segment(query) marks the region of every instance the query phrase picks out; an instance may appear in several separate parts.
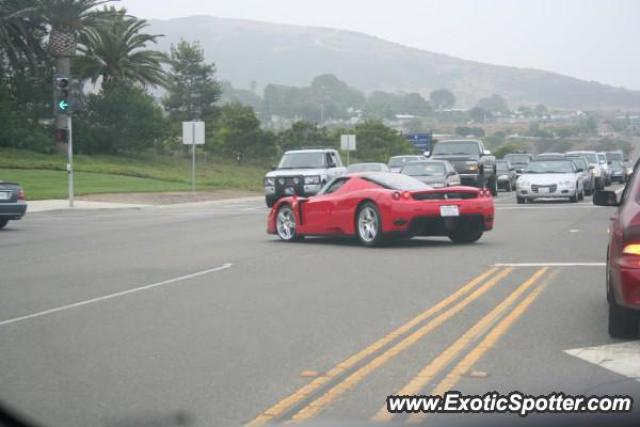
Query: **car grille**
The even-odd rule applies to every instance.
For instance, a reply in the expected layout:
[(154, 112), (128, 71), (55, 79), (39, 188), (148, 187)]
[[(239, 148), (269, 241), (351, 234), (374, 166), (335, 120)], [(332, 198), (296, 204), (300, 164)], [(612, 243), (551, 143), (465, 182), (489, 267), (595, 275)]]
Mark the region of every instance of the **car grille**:
[(542, 188), (547, 188), (549, 189), (548, 193), (553, 193), (557, 191), (557, 184), (547, 185), (540, 185), (532, 184), (531, 189), (532, 192), (535, 193), (539, 193), (539, 189)]
[(440, 192), (436, 193), (421, 193), (413, 194), (413, 198), (416, 200), (452, 200), (471, 199), (477, 197), (477, 193), (465, 192)]

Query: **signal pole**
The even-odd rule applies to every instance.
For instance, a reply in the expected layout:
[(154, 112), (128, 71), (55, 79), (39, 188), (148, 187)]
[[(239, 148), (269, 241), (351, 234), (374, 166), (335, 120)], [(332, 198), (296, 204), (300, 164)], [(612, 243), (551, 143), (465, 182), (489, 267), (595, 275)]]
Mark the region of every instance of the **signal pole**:
[(73, 163), (73, 138), (72, 123), (72, 119), (71, 115), (68, 115), (68, 150), (68, 162), (67, 166), (68, 176), (68, 189), (69, 207), (72, 208), (74, 207), (74, 186)]

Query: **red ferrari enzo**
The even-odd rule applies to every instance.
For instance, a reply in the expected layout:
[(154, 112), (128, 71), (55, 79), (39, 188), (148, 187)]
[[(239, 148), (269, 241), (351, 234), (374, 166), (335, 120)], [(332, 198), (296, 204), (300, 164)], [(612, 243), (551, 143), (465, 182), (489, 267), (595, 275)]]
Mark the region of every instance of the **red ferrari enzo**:
[(391, 173), (364, 173), (341, 176), (328, 183), (322, 191), (315, 196), (309, 197), (290, 196), (280, 199), (272, 208), (268, 217), (267, 232), (278, 235), (282, 240), (289, 241), (299, 240), (305, 236), (356, 236), (364, 246), (374, 246), (394, 237), (435, 236), (445, 236), (457, 243), (468, 243), (476, 241), (487, 231), (493, 229), (494, 215), (494, 204), (489, 190), (461, 186), (435, 189), (409, 176)]

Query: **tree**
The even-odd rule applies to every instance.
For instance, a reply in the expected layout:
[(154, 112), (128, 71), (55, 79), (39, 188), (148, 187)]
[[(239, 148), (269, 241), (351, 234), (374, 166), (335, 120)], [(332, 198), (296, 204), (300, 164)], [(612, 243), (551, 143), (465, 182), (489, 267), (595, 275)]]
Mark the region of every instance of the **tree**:
[(326, 128), (318, 126), (317, 124), (305, 121), (297, 121), (290, 128), (281, 132), (277, 136), (277, 142), (280, 149), (284, 151), (288, 150), (314, 146), (335, 146), (336, 142), (332, 140)]
[(74, 124), (77, 124), (74, 139), (74, 145), (83, 152), (98, 153), (125, 154), (129, 155), (138, 154), (144, 150), (158, 146), (169, 137), (169, 124), (163, 113), (162, 109), (150, 95), (146, 93), (144, 89), (127, 82), (115, 81), (106, 84), (98, 95), (91, 95), (88, 102), (87, 111), (74, 117)]
[(44, 57), (44, 51), (42, 47), (41, 40), (46, 33), (45, 22), (38, 15), (38, 4), (36, 0), (0, 0), (0, 64), (5, 58), (11, 68), (21, 68), (25, 59), (31, 64), (35, 63), (37, 59)]
[[(49, 0), (40, 2), (39, 12), (44, 21), (50, 26), (48, 51), (55, 60), (55, 68), (56, 74), (69, 76), (71, 72), (71, 58), (76, 54), (78, 38), (95, 28), (102, 21), (109, 17), (103, 13), (95, 10), (97, 6), (111, 2), (113, 0)], [(56, 128), (66, 128), (66, 115), (56, 115)]]
[(387, 162), (390, 157), (396, 155), (415, 153), (415, 149), (404, 137), (394, 130), (377, 121), (369, 120), (353, 128), (357, 139), (357, 157), (365, 161), (370, 161)]
[(204, 147), (210, 150), (217, 151), (224, 155), (229, 157), (234, 156), (239, 153), (241, 159), (262, 159), (274, 157), (276, 153), (275, 141), (273, 137), (270, 133), (263, 132), (260, 128), (260, 123), (252, 108), (238, 103), (226, 104), (220, 108), (219, 117), (216, 123), (216, 129), (213, 144)]
[(215, 77), (216, 69), (213, 63), (208, 64), (204, 62), (204, 53), (198, 42), (191, 43), (181, 40), (178, 45), (171, 47), (171, 64), (172, 70), (170, 75), (169, 94), (162, 102), (174, 121), (184, 121), (198, 118), (212, 123), (218, 108), (216, 104), (222, 93), (221, 87)]
[(491, 97), (483, 98), (479, 100), (476, 106), (490, 112), (495, 113), (500, 112), (502, 113), (508, 111), (508, 107), (506, 102), (503, 97), (494, 93)]
[(488, 111), (480, 107), (477, 106), (472, 108), (468, 111), (468, 115), (474, 122), (479, 123), (484, 123), (492, 118), (492, 114)]
[(481, 138), (485, 136), (485, 133), (483, 129), (479, 127), (457, 126), (455, 130), (456, 135), (464, 137), (471, 136)]
[(127, 15), (125, 9), (117, 10), (113, 7), (105, 10), (112, 18), (107, 21), (100, 22), (93, 31), (82, 33), (80, 37), (81, 44), (79, 50), (83, 55), (76, 58), (75, 65), (81, 77), (90, 79), (94, 83), (102, 76), (104, 84), (116, 81), (127, 81), (147, 85), (168, 87), (168, 76), (162, 68), (162, 64), (168, 62), (167, 56), (159, 51), (144, 49), (150, 43), (157, 43), (157, 39), (161, 35), (151, 35), (141, 31), (149, 25), (146, 21)]
[(411, 93), (404, 95), (401, 102), (403, 113), (423, 117), (430, 115), (432, 112), (432, 107), (420, 94), (416, 93)]
[(438, 89), (430, 92), (430, 101), (433, 106), (438, 110), (447, 109), (452, 108), (455, 104), (456, 100), (454, 94), (450, 91), (446, 89)]

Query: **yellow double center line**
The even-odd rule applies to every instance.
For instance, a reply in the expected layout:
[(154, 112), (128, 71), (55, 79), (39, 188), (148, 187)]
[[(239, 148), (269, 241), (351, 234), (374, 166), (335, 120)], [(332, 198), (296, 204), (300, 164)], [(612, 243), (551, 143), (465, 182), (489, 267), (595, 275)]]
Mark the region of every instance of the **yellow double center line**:
[[(428, 364), (406, 385), (395, 394), (398, 395), (418, 395), (427, 384), (471, 343), (486, 332), (496, 320), (530, 288), (540, 281), (547, 271), (547, 267), (539, 269), (477, 323)], [(544, 289), (544, 284), (538, 286), (490, 331), (484, 339), (459, 363), (452, 370), (429, 394), (433, 395), (441, 395), (450, 390), (469, 369), (485, 354), (527, 309)], [(392, 420), (393, 415), (389, 413), (385, 404), (371, 420), (378, 422), (387, 422)], [(417, 414), (410, 418), (411, 422), (422, 421), (423, 415)], [(551, 280), (555, 273), (547, 276), (545, 283)]]
[[(353, 387), (373, 371), (414, 344), (419, 340), (459, 312), (472, 302), (481, 296), (511, 273), (512, 268), (502, 269), (492, 268), (473, 279), (455, 292), (397, 329), (334, 367), (324, 375), (315, 379), (268, 409), (246, 425), (253, 427), (262, 426), (283, 415), (292, 408), (302, 402), (331, 381), (348, 371), (366, 358), (374, 354), (396, 339), (410, 331), (414, 327), (443, 310), (465, 295), (469, 294), (461, 301), (439, 315), (389, 349), (360, 368), (295, 414), (292, 419), (296, 421), (304, 420), (314, 416), (338, 397)], [(486, 280), (491, 277), (486, 283), (471, 292), (474, 288)]]

